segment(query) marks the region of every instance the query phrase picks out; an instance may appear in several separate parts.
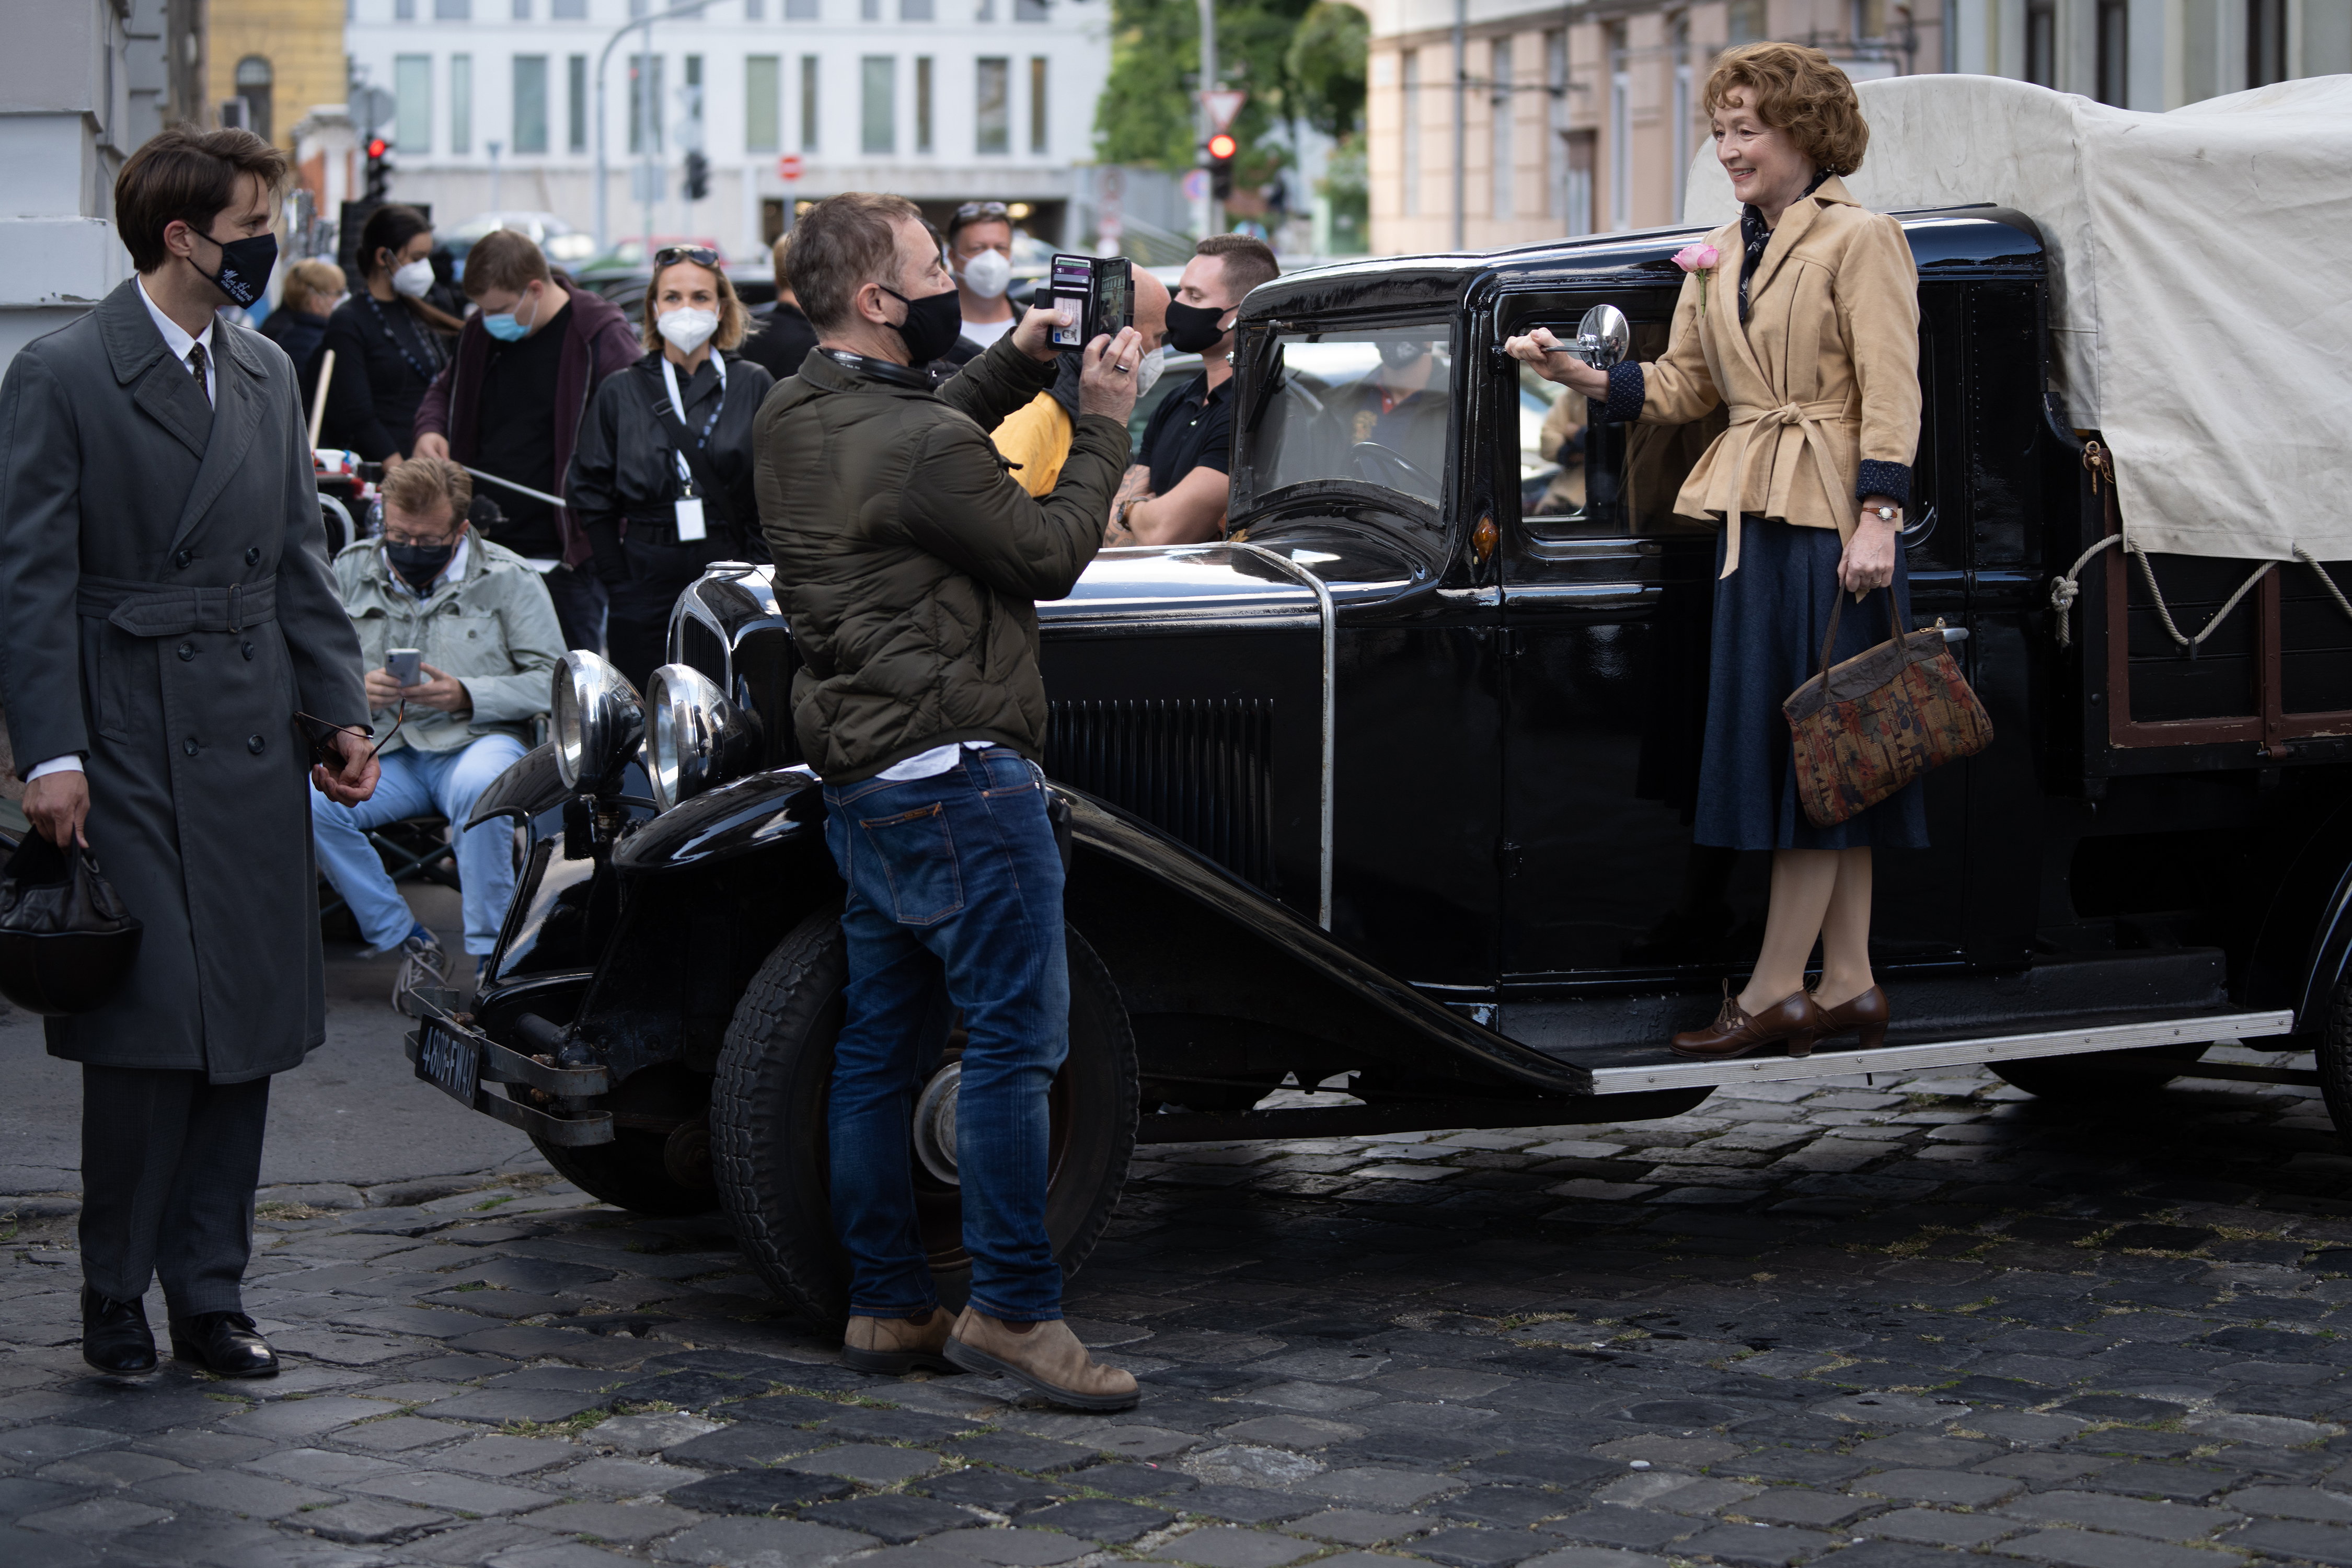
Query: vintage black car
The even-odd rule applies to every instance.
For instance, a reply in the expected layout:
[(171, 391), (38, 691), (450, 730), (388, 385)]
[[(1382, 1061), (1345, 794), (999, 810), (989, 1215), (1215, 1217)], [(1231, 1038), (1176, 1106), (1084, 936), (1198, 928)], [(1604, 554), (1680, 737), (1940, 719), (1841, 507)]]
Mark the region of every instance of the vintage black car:
[[(2339, 1124), (2352, 1128), (2352, 635), (2313, 575), (2270, 574), (2256, 608), (2182, 660), (2116, 551), (2087, 571), (2062, 647), (2051, 581), (2116, 524), (2095, 434), (2060, 427), (2045, 405), (2045, 255), (2032, 220), (1979, 206), (1903, 216), (1919, 265), (1925, 412), (1907, 549), (1916, 616), (1943, 622), (1998, 729), (1992, 748), (1927, 780), (1933, 848), (1878, 856), (1876, 961), (1898, 1022), (1883, 1047), (1701, 1063), (1671, 1058), (1664, 1039), (1713, 1016), (1725, 976), (1744, 974), (1759, 936), (1768, 858), (1693, 847), (1688, 826), (1706, 687), (1713, 537), (1671, 506), (1711, 426), (1592, 430), (1579, 502), (1538, 511), (1552, 475), (1528, 448), (1528, 390), (1497, 345), (1539, 323), (1567, 332), (1597, 303), (1623, 311), (1640, 358), (1662, 351), (1689, 228), (1621, 234), (1487, 255), (1370, 260), (1286, 276), (1253, 292), (1244, 310), (1229, 542), (1103, 553), (1066, 600), (1039, 607), (1054, 726), (1045, 766), (1072, 809), (1072, 1052), (1055, 1089), (1051, 1230), (1074, 1267), (1110, 1216), (1135, 1143), (1611, 1121), (1685, 1112), (1722, 1083), (1980, 1062), (2036, 1094), (2126, 1096), (2183, 1074), (2322, 1083)], [(673, 1213), (722, 1205), (765, 1279), (820, 1318), (842, 1313), (844, 1276), (826, 1215), (824, 1101), (845, 969), (817, 779), (799, 763), (787, 706), (794, 645), (764, 568), (717, 566), (678, 603), (668, 666), (643, 698), (579, 653), (558, 677), (554, 743), (520, 763), (478, 809), (518, 818), (528, 858), (487, 985), (468, 1014), (425, 1020), (419, 1075), (529, 1132), (560, 1172), (619, 1205)], [(953, 1020), (940, 1019), (910, 1151), (935, 1264), (950, 1290), (958, 1267)], [(2175, 615), (2209, 615), (2241, 574), (2222, 563), (2157, 559)], [(2210, 1041), (2318, 1049), (2316, 1069), (2198, 1060)], [(1425, 376), (1414, 397), (1379, 396), (1397, 365)]]

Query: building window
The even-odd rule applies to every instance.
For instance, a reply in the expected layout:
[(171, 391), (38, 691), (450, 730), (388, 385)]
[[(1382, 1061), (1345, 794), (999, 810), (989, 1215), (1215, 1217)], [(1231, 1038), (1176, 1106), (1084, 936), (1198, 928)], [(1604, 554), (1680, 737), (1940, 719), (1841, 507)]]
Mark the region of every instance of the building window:
[(664, 149), (664, 129), (662, 121), (664, 60), (660, 55), (632, 55), (629, 58), (629, 153), (639, 155), (649, 150), (658, 155)]
[(781, 152), (781, 60), (778, 56), (748, 56), (745, 64), (746, 151), (753, 153)]
[(435, 19), (440, 21), (470, 21), (471, 0), (435, 0), (434, 12)]
[(1590, 131), (1575, 132), (1565, 137), (1567, 168), (1565, 228), (1568, 236), (1580, 236), (1593, 233), (1593, 178), (1595, 163), (1595, 133)]
[(976, 60), (976, 152), (982, 153), (1007, 153), (1010, 150), (1010, 59), (999, 57), (982, 57)]
[(415, 21), (417, 16), (415, 0), (394, 0), (394, 21)]
[(1631, 195), (1630, 76), (1627, 64), (1622, 26), (1610, 28), (1607, 47), (1611, 72), (1609, 107), (1611, 229), (1621, 230), (1632, 226)]
[(1013, 10), (1013, 20), (1018, 23), (1044, 23), (1049, 20), (1047, 0), (1015, 0)]
[(1885, 0), (1852, 0), (1852, 27), (1855, 43), (1884, 40), (1885, 33)]
[(1544, 34), (1546, 97), (1545, 182), (1547, 216), (1564, 218), (1568, 209), (1566, 188), (1566, 133), (1568, 126), (1566, 34), (1559, 29)]
[(512, 120), (511, 150), (516, 155), (548, 152), (548, 58), (544, 56), (514, 56), (512, 62)]
[(1693, 74), (1690, 60), (1690, 26), (1686, 17), (1677, 18), (1673, 26), (1673, 95), (1674, 221), (1680, 221), (1685, 198), (1688, 171), (1692, 159)]
[(866, 21), (877, 21), (881, 19), (881, 0), (860, 0), (860, 19)]
[(471, 57), (467, 54), (452, 55), (450, 65), (451, 150), (453, 153), (469, 153), (471, 149)]
[(765, 15), (764, 0), (743, 0), (743, 18), (747, 21), (763, 21)]
[(930, 153), (934, 149), (933, 111), (933, 80), (934, 60), (930, 56), (918, 56), (915, 60), (915, 151), (919, 153)]
[(861, 149), (864, 153), (887, 155), (895, 153), (895, 56), (866, 56), (862, 58), (861, 81)]
[(528, 21), (531, 19), (531, 10), (530, 0), (512, 0), (511, 10), (511, 19), (519, 21)]
[(567, 150), (574, 154), (587, 152), (589, 100), (588, 61), (586, 55), (572, 55), (568, 60)]
[(1403, 51), (1402, 61), (1402, 212), (1408, 216), (1419, 216), (1421, 209), (1422, 149), (1420, 61), (1418, 50)]
[(395, 123), (394, 142), (399, 153), (420, 154), (431, 152), (432, 91), (432, 61), (427, 55), (399, 55), (394, 62)]
[(2097, 16), (2097, 95), (2100, 101), (2117, 107), (2128, 107), (2128, 0), (2100, 0)]
[(2056, 48), (2055, 0), (2028, 0), (2025, 22), (2025, 79), (2046, 88), (2056, 87)]
[(2250, 89), (2286, 80), (2287, 26), (2286, 0), (2247, 0), (2246, 31), (2248, 53), (2246, 86)]
[(1491, 214), (1496, 220), (1513, 217), (1512, 117), (1513, 112), (1511, 40), (1507, 37), (1496, 37), (1491, 44), (1492, 176)]
[(899, 16), (902, 22), (930, 22), (935, 20), (935, 0), (899, 0)]
[(551, 0), (550, 16), (552, 20), (586, 20), (588, 16), (588, 0)]
[(784, 0), (782, 15), (786, 21), (815, 21), (820, 19), (820, 0)]
[(804, 54), (800, 59), (800, 147), (803, 152), (815, 152), (820, 145), (819, 128), (821, 57)]
[(234, 77), (236, 94), (246, 104), (246, 127), (265, 141), (272, 139), (271, 90), (275, 76), (268, 58), (249, 55), (237, 62)]
[(1734, 47), (1762, 41), (1768, 37), (1766, 0), (1733, 0), (1727, 9), (1727, 36), (1728, 45)]
[(1030, 61), (1029, 84), (1030, 96), (1029, 132), (1030, 152), (1037, 155), (1047, 154), (1049, 147), (1049, 105), (1048, 81), (1049, 61), (1047, 56), (1032, 56)]

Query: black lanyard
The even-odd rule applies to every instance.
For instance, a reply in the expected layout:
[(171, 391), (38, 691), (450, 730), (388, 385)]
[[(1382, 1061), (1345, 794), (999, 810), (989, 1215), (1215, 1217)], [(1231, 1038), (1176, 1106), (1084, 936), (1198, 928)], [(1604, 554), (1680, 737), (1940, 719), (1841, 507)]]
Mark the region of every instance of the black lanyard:
[[(695, 443), (697, 451), (707, 449), (708, 439), (723, 411), (727, 392), (724, 365), (715, 350), (709, 362), (713, 367), (719, 382), (718, 395)], [(661, 363), (671, 411), (682, 430), (687, 429), (685, 399), (676, 374), (676, 368), (664, 354)]]
[(372, 293), (364, 293), (363, 297), (375, 315), (385, 336), (406, 364), (429, 384), (435, 378), (442, 359), (437, 343), (430, 344), (427, 351), (435, 362), (431, 369), (420, 363), (393, 329), (391, 322)]

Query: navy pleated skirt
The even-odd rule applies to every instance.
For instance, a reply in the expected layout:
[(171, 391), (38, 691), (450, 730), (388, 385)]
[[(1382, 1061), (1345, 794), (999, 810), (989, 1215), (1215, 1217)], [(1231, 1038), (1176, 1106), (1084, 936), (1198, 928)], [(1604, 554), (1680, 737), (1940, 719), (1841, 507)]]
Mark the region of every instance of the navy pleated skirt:
[[(1922, 784), (1916, 780), (1885, 800), (1834, 828), (1816, 828), (1806, 816), (1799, 800), (1783, 701), (1796, 687), (1819, 671), (1843, 545), (1834, 529), (1793, 526), (1776, 520), (1746, 518), (1738, 571), (1716, 583), (1707, 710), (1694, 828), (1696, 844), (1748, 850), (1783, 848), (1925, 847), (1927, 843)], [(1892, 637), (1885, 594), (1874, 591), (1858, 605), (1849, 597), (1840, 622), (1833, 661), (1843, 661)], [(1909, 619), (1907, 573), (1898, 549), (1893, 586)], [(1719, 537), (1715, 563), (1719, 574), (1727, 545)]]

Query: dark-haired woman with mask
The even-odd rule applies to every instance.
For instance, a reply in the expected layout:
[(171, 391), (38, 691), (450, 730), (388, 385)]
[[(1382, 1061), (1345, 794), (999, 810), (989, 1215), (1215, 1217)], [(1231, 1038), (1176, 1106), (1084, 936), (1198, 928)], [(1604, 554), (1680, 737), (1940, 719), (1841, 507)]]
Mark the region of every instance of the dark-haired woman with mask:
[(566, 480), (566, 497), (593, 551), (594, 569), (610, 594), (605, 641), (612, 664), (642, 692), (652, 671), (666, 661), (668, 616), (677, 596), (713, 560), (766, 560), (752, 486), (752, 420), (774, 381), (762, 366), (730, 354), (743, 339), (749, 316), (711, 249), (682, 245), (657, 250), (641, 318), (647, 356), (602, 382), (586, 414)]
[(462, 323), (427, 301), (436, 283), (432, 227), (415, 208), (390, 204), (372, 213), (360, 234), (359, 262), (365, 284), (329, 317), (322, 347), (335, 356), (320, 436), (321, 445), (352, 450), (370, 462), (404, 459), (412, 447), (414, 420), (424, 395), (447, 360), (447, 336)]

